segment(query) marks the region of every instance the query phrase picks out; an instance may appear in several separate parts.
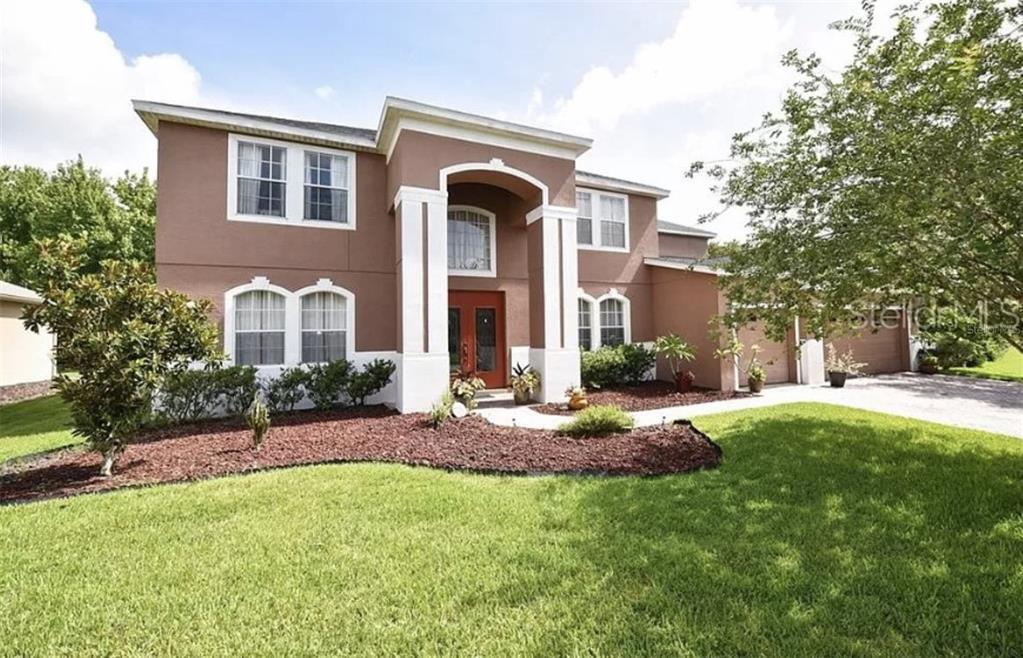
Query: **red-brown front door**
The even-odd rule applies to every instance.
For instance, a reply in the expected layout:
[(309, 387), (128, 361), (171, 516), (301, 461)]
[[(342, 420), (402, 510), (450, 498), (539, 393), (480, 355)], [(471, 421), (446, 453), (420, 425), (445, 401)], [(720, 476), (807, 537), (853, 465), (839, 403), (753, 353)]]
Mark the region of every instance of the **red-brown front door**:
[(489, 291), (449, 291), (448, 329), (449, 358), (452, 375), (461, 372), (470, 372), (481, 378), (489, 388), (502, 388), (507, 386), (504, 293)]

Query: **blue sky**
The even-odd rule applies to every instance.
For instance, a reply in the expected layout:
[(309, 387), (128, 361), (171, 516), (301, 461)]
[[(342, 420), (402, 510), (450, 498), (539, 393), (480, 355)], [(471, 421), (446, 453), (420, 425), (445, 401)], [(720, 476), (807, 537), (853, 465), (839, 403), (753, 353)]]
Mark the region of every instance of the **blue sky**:
[[(86, 161), (111, 174), (155, 166), (156, 142), (131, 110), (131, 97), (374, 127), (385, 95), (394, 95), (594, 138), (594, 148), (578, 161), (582, 168), (671, 188), (673, 196), (659, 205), (660, 218), (688, 223), (716, 205), (705, 181), (687, 181), (682, 174), (692, 160), (721, 158), (733, 133), (754, 126), (764, 112), (776, 107), (792, 76), (778, 62), (790, 47), (816, 52), (837, 69), (850, 56), (848, 39), (826, 29), (829, 22), (856, 13), (858, 2), (740, 2), (736, 0), (695, 0), (683, 3), (520, 4), (504, 3), (453, 3), (87, 2), (83, 0), (9, 0), (4, 3), (0, 60), (3, 83), (0, 122), (0, 162), (51, 167), (80, 153)], [(743, 235), (743, 216), (733, 212), (710, 227), (728, 238)]]

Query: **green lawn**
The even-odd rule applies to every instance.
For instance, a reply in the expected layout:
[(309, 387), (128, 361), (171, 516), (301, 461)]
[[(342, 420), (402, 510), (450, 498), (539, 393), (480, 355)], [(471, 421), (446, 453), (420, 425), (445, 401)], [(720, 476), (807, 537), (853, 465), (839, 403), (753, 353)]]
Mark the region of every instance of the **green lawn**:
[(0, 508), (0, 655), (142, 655), (507, 654), (799, 655), (1020, 655), (1023, 651), (1023, 441), (825, 405), (801, 404), (699, 418), (697, 423), (725, 446), (725, 464), (715, 471), (661, 478), (490, 477), (386, 465), (318, 466)]
[(72, 435), (70, 428), (70, 418), (65, 405), (57, 395), (0, 406), (0, 463), (11, 459), (79, 443), (81, 439)]
[(982, 378), (995, 379), (1009, 381), (1023, 381), (1023, 353), (1012, 346), (998, 358), (973, 368), (953, 368), (947, 371), (951, 374)]

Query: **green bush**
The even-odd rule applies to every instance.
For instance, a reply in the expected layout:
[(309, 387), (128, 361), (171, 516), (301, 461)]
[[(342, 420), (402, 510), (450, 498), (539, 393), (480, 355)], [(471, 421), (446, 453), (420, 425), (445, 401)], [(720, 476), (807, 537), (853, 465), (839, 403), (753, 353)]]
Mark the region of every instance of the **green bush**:
[(656, 353), (640, 344), (625, 344), (616, 346), (605, 346), (593, 351), (584, 351), (581, 355), (581, 381), (586, 387), (606, 387), (640, 382), (645, 379), (656, 361)]
[(216, 408), (219, 401), (216, 376), (210, 369), (204, 370), (187, 370), (172, 373), (165, 378), (160, 389), (158, 409), (156, 415), (158, 421), (173, 424), (191, 422), (210, 417)]
[(955, 308), (938, 306), (921, 311), (920, 337), (932, 346), (929, 352), (935, 356), (941, 368), (964, 367), (976, 367), (996, 358), (1005, 350), (1007, 344), (990, 332), (988, 328), (979, 318)]
[(352, 362), (342, 359), (327, 363), (308, 366), (308, 380), (305, 385), (309, 397), (317, 410), (329, 409), (337, 405), (347, 393), (348, 382), (353, 370)]
[(251, 366), (236, 365), (211, 371), (215, 375), (218, 399), (225, 414), (231, 416), (240, 416), (244, 415), (254, 397), (261, 392), (262, 386), (257, 376), (257, 369)]
[(306, 396), (306, 386), (309, 380), (309, 373), (305, 368), (301, 367), (286, 368), (275, 378), (268, 383), (266, 390), (267, 404), (273, 413), (292, 411), (297, 404)]
[(450, 390), (446, 390), (442, 395), (438, 401), (433, 404), (428, 415), (429, 422), (435, 429), (445, 422), (450, 419), (455, 399), (453, 394)]
[(610, 434), (627, 431), (634, 426), (634, 419), (619, 407), (614, 405), (595, 405), (587, 408), (577, 413), (573, 420), (560, 426), (557, 432), (576, 437), (585, 437), (604, 436)]
[(395, 364), (388, 360), (376, 359), (364, 366), (360, 372), (353, 372), (349, 375), (347, 385), (347, 396), (354, 405), (364, 405), (366, 398), (380, 391), (389, 383), (396, 369)]

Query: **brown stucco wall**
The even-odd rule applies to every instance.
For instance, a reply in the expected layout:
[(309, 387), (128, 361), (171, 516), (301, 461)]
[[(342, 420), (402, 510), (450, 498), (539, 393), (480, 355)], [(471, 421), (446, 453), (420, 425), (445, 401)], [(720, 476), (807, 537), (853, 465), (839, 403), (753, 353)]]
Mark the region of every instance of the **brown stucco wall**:
[(390, 204), (400, 185), (439, 189), (439, 169), (456, 164), (474, 162), (486, 163), (495, 158), (503, 160), (505, 165), (528, 173), (549, 187), (549, 203), (556, 205), (575, 206), (575, 164), (573, 160), (562, 159), (408, 130), (403, 130), (398, 139), (387, 167), (387, 199)]
[(656, 199), (634, 195), (629, 195), (630, 237), (631, 252), (627, 253), (579, 249), (579, 284), (589, 294), (598, 297), (608, 292), (609, 288), (616, 288), (629, 298), (632, 312), (632, 341), (637, 342), (652, 341), (657, 334), (654, 324), (654, 304), (651, 274), (652, 268), (644, 264), (644, 258), (658, 256), (658, 240), (656, 228)]
[[(713, 316), (725, 312), (725, 301), (717, 286), (716, 277), (712, 275), (657, 267), (651, 267), (654, 330), (659, 336), (671, 332), (679, 334), (696, 348), (696, 360), (686, 366), (696, 375), (695, 385), (716, 389), (733, 390), (732, 364), (715, 359), (713, 355), (718, 346), (711, 335), (709, 321)], [(666, 364), (659, 360), (657, 373), (659, 378), (670, 381), (671, 377)]]
[(358, 153), (356, 167), (356, 231), (270, 225), (227, 220), (227, 169), (228, 143), (227, 132), (161, 121), (158, 152), (159, 187), (156, 236), (157, 281), (161, 286), (176, 289), (192, 296), (209, 298), (218, 307), (212, 319), (220, 325), (224, 290), (249, 282), (255, 276), (268, 276), (273, 283), (295, 290), (325, 277), (356, 294), (356, 350), (391, 350), (396, 348), (395, 219), (387, 212), (385, 159), (378, 154)]
[(694, 258), (702, 258), (707, 256), (708, 248), (708, 239), (704, 238), (659, 233), (659, 255), (664, 256), (670, 256)]

